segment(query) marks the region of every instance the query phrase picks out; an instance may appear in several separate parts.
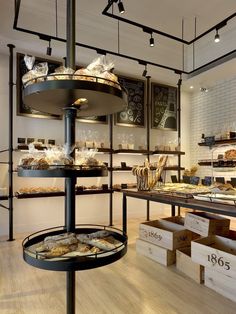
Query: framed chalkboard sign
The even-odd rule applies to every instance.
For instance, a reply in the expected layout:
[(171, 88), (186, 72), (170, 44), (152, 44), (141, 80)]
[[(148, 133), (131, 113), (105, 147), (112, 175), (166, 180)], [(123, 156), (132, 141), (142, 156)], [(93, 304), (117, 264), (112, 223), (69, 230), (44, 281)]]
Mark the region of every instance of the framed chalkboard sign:
[[(30, 117), (37, 118), (62, 119), (61, 118), (63, 117), (56, 115), (54, 115), (37, 111), (28, 106), (23, 103), (22, 92), (23, 86), (22, 81), (22, 77), (28, 70), (26, 66), (24, 60), (24, 56), (26, 55), (19, 53), (17, 53), (17, 80), (16, 84), (17, 92), (17, 115)], [(61, 65), (63, 64), (59, 62), (46, 59), (37, 57), (35, 57), (35, 64), (42, 62), (48, 62), (48, 74), (53, 73), (55, 69)]]
[(119, 77), (119, 82), (127, 89), (128, 93), (128, 105), (126, 110), (115, 114), (115, 124), (117, 125), (133, 127), (145, 127), (145, 108), (144, 104), (145, 90), (145, 82), (141, 80), (130, 78), (123, 77)]
[(77, 121), (82, 122), (90, 123), (103, 124), (108, 124), (108, 116), (91, 116), (89, 117), (81, 117), (77, 119)]
[(151, 116), (151, 124), (152, 128), (160, 129), (165, 130), (172, 130), (177, 131), (177, 88), (175, 87), (163, 85), (155, 83), (152, 83), (152, 88), (151, 86), (152, 93)]

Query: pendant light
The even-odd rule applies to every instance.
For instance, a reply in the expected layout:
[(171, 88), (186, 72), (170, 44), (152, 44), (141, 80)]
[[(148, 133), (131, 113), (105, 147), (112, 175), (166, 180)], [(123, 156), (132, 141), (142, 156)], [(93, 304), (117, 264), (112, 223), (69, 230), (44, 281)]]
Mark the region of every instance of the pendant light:
[(220, 42), (220, 36), (218, 32), (218, 29), (216, 29), (216, 32), (214, 40), (216, 44), (217, 43)]

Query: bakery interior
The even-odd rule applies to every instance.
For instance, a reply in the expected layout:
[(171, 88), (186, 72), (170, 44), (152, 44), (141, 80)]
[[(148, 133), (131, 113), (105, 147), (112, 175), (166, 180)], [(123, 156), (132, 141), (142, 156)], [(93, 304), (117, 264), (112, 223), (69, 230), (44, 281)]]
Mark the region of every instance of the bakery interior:
[(236, 98), (236, 0), (180, 1), (86, 0), (0, 0), (0, 83), (1, 112), (0, 120), (0, 314), (57, 314), (128, 313), (132, 314), (181, 313), (235, 313), (236, 287)]

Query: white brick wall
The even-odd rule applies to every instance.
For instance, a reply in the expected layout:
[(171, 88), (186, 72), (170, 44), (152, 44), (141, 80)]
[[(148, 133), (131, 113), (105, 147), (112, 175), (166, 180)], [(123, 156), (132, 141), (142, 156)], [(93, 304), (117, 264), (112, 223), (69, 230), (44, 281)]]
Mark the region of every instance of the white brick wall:
[[(218, 82), (205, 93), (198, 91), (192, 94), (190, 98), (191, 110), (190, 120), (191, 124), (190, 158), (192, 164), (197, 164), (198, 160), (211, 158), (213, 152), (213, 158), (217, 158), (217, 156), (221, 151), (225, 151), (228, 147), (222, 147), (212, 151), (207, 147), (197, 145), (201, 138), (201, 134), (204, 132), (205, 136), (219, 134), (220, 132), (224, 132), (230, 129), (234, 131), (236, 128), (236, 77), (231, 79)], [(211, 167), (203, 166), (199, 166), (198, 174), (202, 177), (212, 175)], [(236, 176), (236, 171), (232, 172), (218, 172), (214, 171), (213, 176), (223, 176), (229, 179)]]

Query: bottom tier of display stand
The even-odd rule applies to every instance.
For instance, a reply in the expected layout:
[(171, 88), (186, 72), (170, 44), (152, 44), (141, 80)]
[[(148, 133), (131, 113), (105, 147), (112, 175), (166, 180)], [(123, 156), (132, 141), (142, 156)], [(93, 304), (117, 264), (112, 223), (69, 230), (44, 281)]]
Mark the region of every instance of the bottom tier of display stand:
[(29, 264), (37, 268), (55, 271), (75, 271), (95, 268), (110, 264), (118, 260), (126, 254), (127, 250), (127, 238), (126, 234), (122, 231), (116, 228), (98, 225), (76, 225), (75, 233), (76, 235), (83, 234), (89, 234), (100, 231), (107, 231), (110, 237), (111, 236), (119, 243), (116, 248), (106, 251), (102, 251), (97, 253), (89, 254), (82, 256), (72, 256), (74, 257), (63, 256), (51, 258), (45, 258), (45, 255), (42, 253), (36, 252), (36, 247), (40, 246), (46, 237), (56, 236), (61, 234), (66, 233), (65, 227), (57, 227), (43, 230), (36, 233), (30, 235), (23, 240), (23, 256), (25, 261)]

